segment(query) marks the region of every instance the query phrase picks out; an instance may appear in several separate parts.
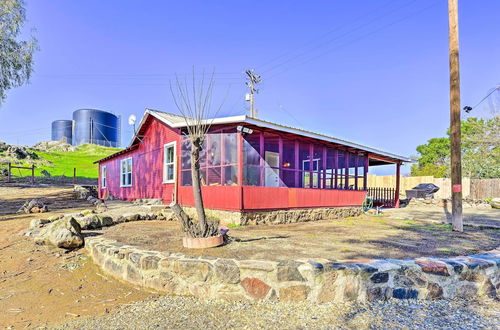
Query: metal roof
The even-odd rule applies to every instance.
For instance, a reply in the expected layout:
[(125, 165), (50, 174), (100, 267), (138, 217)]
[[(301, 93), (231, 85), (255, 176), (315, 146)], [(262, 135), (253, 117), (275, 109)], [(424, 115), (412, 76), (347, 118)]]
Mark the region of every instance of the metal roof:
[[(285, 125), (274, 123), (260, 119), (255, 118), (245, 115), (237, 115), (239, 116), (219, 117), (221, 118), (206, 119), (205, 122), (209, 122), (212, 125), (238, 123), (243, 123), (273, 129), (279, 131), (286, 132), (302, 136), (355, 148), (372, 153), (377, 155), (399, 160), (403, 162), (412, 162), (410, 158), (377, 149), (327, 135)], [(189, 122), (189, 119), (187, 120), (182, 116), (157, 110), (150, 109), (146, 109), (137, 130), (139, 132), (146, 119), (149, 115), (153, 116), (173, 128), (182, 128), (187, 126)], [(134, 145), (135, 138), (134, 136), (129, 146)], [(102, 160), (111, 158), (115, 155), (111, 155)]]

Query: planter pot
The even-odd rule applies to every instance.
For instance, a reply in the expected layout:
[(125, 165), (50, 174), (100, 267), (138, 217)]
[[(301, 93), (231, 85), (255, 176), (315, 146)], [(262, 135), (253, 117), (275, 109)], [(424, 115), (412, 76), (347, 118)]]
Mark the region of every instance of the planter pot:
[(217, 236), (205, 238), (199, 238), (183, 237), (183, 246), (186, 248), (208, 248), (215, 247), (219, 246), (223, 244), (223, 238), (222, 234)]

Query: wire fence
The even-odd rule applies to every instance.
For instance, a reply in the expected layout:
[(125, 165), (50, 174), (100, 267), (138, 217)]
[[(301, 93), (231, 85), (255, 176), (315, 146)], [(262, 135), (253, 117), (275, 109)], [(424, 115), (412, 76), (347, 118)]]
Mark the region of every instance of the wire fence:
[(55, 167), (54, 171), (58, 175), (51, 175), (49, 171), (40, 168), (35, 165), (25, 166), (20, 166), (16, 164), (8, 162), (0, 162), (0, 184), (29, 184), (33, 185), (42, 184), (71, 185), (71, 184), (88, 185), (97, 185), (98, 181), (98, 178), (90, 177), (84, 173), (88, 173), (89, 167), (76, 167), (71, 169), (63, 168), (65, 169)]

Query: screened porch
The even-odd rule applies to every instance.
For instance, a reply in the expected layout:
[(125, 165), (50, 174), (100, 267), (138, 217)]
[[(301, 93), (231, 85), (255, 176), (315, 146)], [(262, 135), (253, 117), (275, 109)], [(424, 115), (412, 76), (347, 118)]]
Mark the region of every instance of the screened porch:
[[(200, 158), (202, 185), (209, 186), (232, 186), (241, 184), (245, 186), (297, 188), (355, 190), (366, 190), (366, 175), (368, 171), (368, 158), (365, 152), (352, 150), (346, 148), (293, 135), (268, 132), (256, 129), (251, 129), (252, 134), (240, 134), (233, 128), (213, 132), (207, 135)], [(181, 144), (181, 162), (180, 179), (182, 186), (191, 186), (191, 166), (190, 143), (185, 135)], [(242, 172), (239, 169), (239, 155), (241, 151)]]

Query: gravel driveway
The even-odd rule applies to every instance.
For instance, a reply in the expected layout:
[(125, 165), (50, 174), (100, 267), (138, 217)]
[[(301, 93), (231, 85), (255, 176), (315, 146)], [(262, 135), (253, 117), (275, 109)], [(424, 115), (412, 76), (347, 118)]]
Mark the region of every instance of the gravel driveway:
[(149, 329), (153, 328), (176, 329), (226, 329), (230, 328), (253, 329), (301, 329), (306, 328), (325, 329), (340, 328), (429, 329), (477, 329), (481, 328), (494, 329), (500, 324), (500, 301), (484, 300), (479, 302), (467, 301), (395, 301), (372, 303), (333, 303), (325, 304), (266, 302), (257, 303), (243, 302), (205, 301), (193, 298), (161, 296), (153, 299), (124, 306), (105, 316), (82, 319), (77, 319), (60, 327), (64, 329), (82, 328), (89, 329)]

